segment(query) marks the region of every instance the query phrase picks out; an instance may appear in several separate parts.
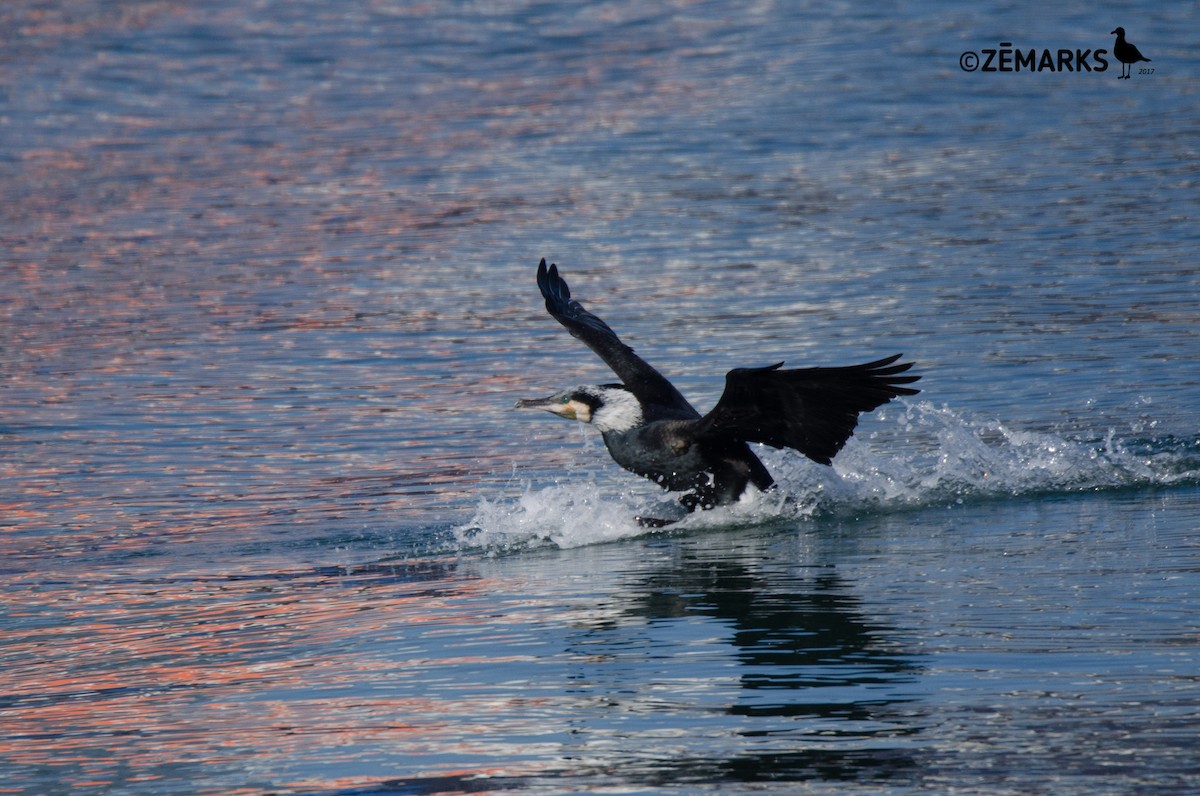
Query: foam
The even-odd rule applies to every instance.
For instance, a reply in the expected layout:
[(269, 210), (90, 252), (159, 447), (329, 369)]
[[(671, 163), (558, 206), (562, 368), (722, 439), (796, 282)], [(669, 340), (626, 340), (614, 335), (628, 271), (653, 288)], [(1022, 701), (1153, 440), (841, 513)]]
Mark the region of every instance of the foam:
[[(637, 524), (636, 515), (681, 518), (665, 532), (757, 524), (835, 514), (893, 510), (1007, 496), (1200, 482), (1200, 437), (1182, 440), (1172, 437), (1119, 440), (1114, 430), (1092, 439), (1079, 439), (1051, 430), (1016, 429), (998, 421), (973, 418), (948, 408), (920, 402), (896, 404), (872, 416), (829, 467), (816, 464), (793, 452), (759, 448), (759, 453), (777, 480), (778, 490), (765, 494), (752, 490), (734, 505), (688, 515), (651, 487), (618, 470), (605, 485), (584, 479), (539, 488), (523, 483), (518, 497), (482, 498), (471, 521), (452, 530), (459, 548), (501, 552), (548, 545), (564, 548), (614, 541), (655, 532)], [(625, 483), (627, 492), (614, 491), (608, 484)]]

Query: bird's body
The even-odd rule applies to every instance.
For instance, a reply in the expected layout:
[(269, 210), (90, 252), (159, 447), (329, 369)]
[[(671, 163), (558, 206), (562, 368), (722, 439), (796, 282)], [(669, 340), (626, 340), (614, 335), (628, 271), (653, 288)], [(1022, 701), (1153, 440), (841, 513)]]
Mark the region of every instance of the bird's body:
[(542, 409), (597, 426), (613, 459), (624, 468), (682, 494), (680, 501), (690, 511), (736, 502), (750, 484), (763, 491), (773, 487), (774, 479), (748, 445), (749, 441), (796, 449), (817, 462), (828, 464), (853, 432), (859, 413), (871, 410), (897, 396), (917, 394), (918, 390), (907, 386), (921, 377), (906, 374), (912, 363), (895, 364), (899, 355), (851, 367), (781, 370), (782, 363), (762, 368), (738, 368), (727, 373), (725, 392), (706, 416), (696, 411), (671, 383), (624, 344), (607, 324), (575, 302), (555, 265), (547, 266), (543, 258), (538, 269), (538, 284), (550, 314), (600, 356), (622, 381), (618, 384), (580, 386), (546, 398), (519, 401), (517, 407)]
[(1142, 55), (1136, 46), (1126, 41), (1125, 36), (1125, 31), (1123, 27), (1118, 27), (1110, 33), (1117, 36), (1113, 49), (1113, 56), (1122, 63), (1122, 73), (1118, 79), (1127, 79), (1131, 77), (1132, 65), (1139, 62), (1148, 62), (1152, 60)]
[(682, 502), (690, 510), (735, 502), (749, 483), (764, 491), (772, 486), (774, 481), (764, 466), (745, 441), (730, 440), (721, 445), (715, 440), (704, 440), (697, 432), (699, 414), (694, 418), (651, 422), (627, 430), (602, 432), (603, 439), (614, 460), (624, 468), (658, 483), (665, 489), (683, 493)]

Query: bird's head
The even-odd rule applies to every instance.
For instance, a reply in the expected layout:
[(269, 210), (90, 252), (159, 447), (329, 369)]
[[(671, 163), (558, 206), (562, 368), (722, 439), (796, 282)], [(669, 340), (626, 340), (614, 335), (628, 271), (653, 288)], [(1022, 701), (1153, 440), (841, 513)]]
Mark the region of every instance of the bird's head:
[(1112, 35), (1116, 35), (1120, 37), (1124, 37), (1125, 31), (1123, 27), (1118, 27), (1109, 33)]
[(545, 410), (565, 418), (591, 424), (602, 432), (630, 430), (642, 424), (643, 418), (641, 407), (637, 399), (624, 385), (619, 384), (577, 386), (542, 399), (522, 399), (517, 402), (515, 408), (528, 408)]

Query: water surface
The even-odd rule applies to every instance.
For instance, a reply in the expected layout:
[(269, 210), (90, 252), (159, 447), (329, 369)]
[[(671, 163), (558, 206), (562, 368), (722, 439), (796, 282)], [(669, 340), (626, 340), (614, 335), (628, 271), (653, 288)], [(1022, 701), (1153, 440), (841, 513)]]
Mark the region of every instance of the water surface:
[[(857, 7), (511, 3), (446, 7), (397, 2), (18, 3), (0, 10), (0, 570), (0, 791), (18, 793), (820, 792), (1177, 793), (1197, 777), (1200, 383), (1197, 71), (1194, 8), (917, 4), (865, 12)], [(631, 517), (668, 505), (654, 486), (617, 469), (588, 429), (509, 411), (514, 401), (612, 375), (544, 313), (532, 276), (540, 256), (559, 262), (575, 293), (704, 409), (717, 400), (730, 367), (843, 364), (904, 352), (923, 372), (922, 393), (870, 416), (830, 469), (785, 452), (762, 452), (781, 490), (649, 535)], [(993, 46), (1110, 48), (1117, 24), (1153, 61), (1154, 73), (965, 73), (958, 56)]]

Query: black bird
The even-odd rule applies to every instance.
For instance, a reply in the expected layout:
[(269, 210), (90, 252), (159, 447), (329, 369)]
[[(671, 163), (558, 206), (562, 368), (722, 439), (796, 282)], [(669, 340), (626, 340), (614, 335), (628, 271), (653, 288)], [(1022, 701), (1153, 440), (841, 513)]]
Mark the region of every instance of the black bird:
[(1112, 53), (1122, 64), (1122, 73), (1119, 79), (1127, 79), (1131, 78), (1132, 65), (1141, 61), (1150, 62), (1151, 59), (1144, 57), (1136, 46), (1125, 40), (1125, 28), (1118, 27), (1110, 33), (1117, 36)]
[[(574, 387), (546, 398), (517, 401), (516, 408), (537, 408), (596, 426), (614, 460), (624, 468), (659, 483), (664, 489), (683, 492), (680, 501), (689, 512), (735, 502), (750, 483), (762, 491), (771, 488), (775, 481), (747, 443), (756, 442), (779, 448), (792, 448), (827, 466), (852, 434), (860, 413), (872, 410), (898, 396), (918, 394), (918, 389), (902, 386), (917, 381), (921, 376), (905, 374), (913, 363), (896, 364), (900, 354), (860, 365), (781, 370), (782, 362), (767, 367), (734, 369), (727, 374), (725, 389), (717, 404), (705, 415), (699, 414), (668, 380), (634, 353), (605, 322), (585, 309), (572, 295), (556, 266), (541, 259), (536, 278), (548, 312), (608, 364), (622, 383)], [(663, 525), (667, 521), (638, 519), (645, 525)]]

